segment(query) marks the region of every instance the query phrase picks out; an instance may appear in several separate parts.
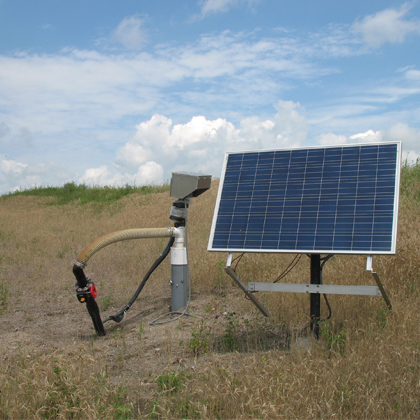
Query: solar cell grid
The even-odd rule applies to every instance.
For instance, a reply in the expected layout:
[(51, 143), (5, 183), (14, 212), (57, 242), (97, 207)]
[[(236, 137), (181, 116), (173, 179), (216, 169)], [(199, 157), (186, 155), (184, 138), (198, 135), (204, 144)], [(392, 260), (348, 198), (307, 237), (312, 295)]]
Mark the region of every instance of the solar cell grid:
[(384, 144), (251, 152), (227, 153), (209, 243), (209, 250), (245, 251), (254, 252), (270, 251), (278, 252), (391, 253), (395, 251), (400, 156), (401, 143)]

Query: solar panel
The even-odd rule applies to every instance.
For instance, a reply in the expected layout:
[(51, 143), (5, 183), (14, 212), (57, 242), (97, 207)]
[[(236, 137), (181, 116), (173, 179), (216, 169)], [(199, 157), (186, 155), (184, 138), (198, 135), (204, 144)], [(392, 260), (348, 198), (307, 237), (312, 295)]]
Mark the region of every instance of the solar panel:
[(401, 142), (389, 143), (338, 146), (283, 150), (268, 150), (248, 152), (228, 152), (225, 158), (208, 246), (209, 251), (250, 252), (335, 253), (372, 254), (394, 254), (396, 249), (399, 179), (401, 156)]

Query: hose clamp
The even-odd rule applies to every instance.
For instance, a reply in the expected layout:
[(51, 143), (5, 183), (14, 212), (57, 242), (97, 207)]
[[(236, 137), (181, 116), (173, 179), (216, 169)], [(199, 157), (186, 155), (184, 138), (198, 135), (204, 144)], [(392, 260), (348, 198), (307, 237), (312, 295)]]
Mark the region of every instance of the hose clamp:
[(77, 261), (76, 260), (75, 265), (83, 269), (85, 268), (87, 264), (84, 263), (79, 261)]

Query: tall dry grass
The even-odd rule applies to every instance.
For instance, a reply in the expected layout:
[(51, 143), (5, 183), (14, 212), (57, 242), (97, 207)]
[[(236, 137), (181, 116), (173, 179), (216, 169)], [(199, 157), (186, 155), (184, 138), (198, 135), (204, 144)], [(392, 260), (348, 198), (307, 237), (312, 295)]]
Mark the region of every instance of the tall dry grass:
[[(223, 272), (226, 254), (206, 252), (218, 182), (209, 191), (194, 200), (190, 211), (189, 234), (190, 259), (193, 288), (190, 317), (165, 325), (152, 327), (147, 323), (155, 316), (168, 311), (170, 266), (165, 262), (155, 272), (123, 323), (111, 326), (106, 323), (107, 337), (97, 339), (85, 308), (75, 298), (71, 268), (78, 253), (93, 240), (106, 233), (126, 228), (170, 226), (169, 213), (172, 201), (167, 190), (150, 195), (132, 194), (110, 204), (99, 206), (74, 202), (53, 206), (54, 198), (18, 196), (0, 200), (0, 342), (2, 349), (0, 360), (0, 419), (33, 418), (94, 419), (163, 418), (230, 419), (325, 418), (412, 419), (420, 417), (420, 264), (419, 260), (420, 234), (419, 180), (411, 173), (403, 174), (398, 235), (397, 256), (375, 256), (374, 265), (387, 290), (394, 309), (390, 313), (381, 297), (329, 295), (332, 318), (322, 323), (320, 340), (315, 340), (308, 330), (309, 300), (307, 295), (258, 293), (258, 298), (269, 308), (272, 318), (266, 321)], [(114, 313), (128, 301), (146, 271), (165, 246), (166, 240), (130, 241), (111, 245), (93, 256), (84, 272), (96, 282), (99, 294), (97, 300), (104, 316)], [(325, 264), (324, 283), (374, 285), (372, 275), (365, 270), (365, 256), (335, 256)], [(238, 273), (246, 281), (272, 281), (287, 267), (293, 255), (246, 254), (237, 266)], [(302, 256), (295, 268), (283, 281), (307, 283), (309, 278), (309, 258)], [(322, 317), (329, 313), (322, 300)]]

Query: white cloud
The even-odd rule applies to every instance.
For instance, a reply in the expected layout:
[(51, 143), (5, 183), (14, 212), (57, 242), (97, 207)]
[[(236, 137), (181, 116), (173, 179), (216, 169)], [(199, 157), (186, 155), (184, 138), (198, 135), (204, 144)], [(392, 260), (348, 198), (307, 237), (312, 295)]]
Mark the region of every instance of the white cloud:
[(111, 173), (106, 165), (99, 166), (101, 167), (87, 169), (79, 180), (80, 183), (84, 183), (88, 185), (111, 185), (115, 184), (115, 176), (111, 174)]
[(368, 131), (362, 133), (358, 133), (350, 136), (349, 139), (352, 142), (366, 143), (373, 142), (380, 142), (382, 139), (382, 133), (383, 132), (379, 131), (368, 130)]
[(121, 44), (125, 47), (131, 49), (139, 49), (146, 43), (147, 39), (146, 33), (143, 27), (145, 21), (137, 16), (131, 16), (123, 19), (118, 26), (113, 32), (112, 37), (115, 41)]
[(339, 135), (332, 133), (324, 133), (317, 138), (317, 142), (321, 145), (327, 146), (334, 145), (346, 144), (348, 141), (347, 137), (343, 135)]
[(221, 118), (209, 120), (203, 116), (193, 116), (189, 122), (174, 125), (172, 120), (162, 115), (156, 114), (149, 120), (139, 124), (133, 138), (115, 152), (115, 168), (104, 166), (87, 170), (79, 181), (101, 185), (109, 185), (118, 180), (123, 183), (134, 183), (138, 184), (161, 183), (169, 180), (173, 171), (190, 171), (210, 174), (219, 178), (224, 155), (228, 151), (232, 151), (297, 147), (305, 140), (308, 127), (303, 111), (299, 104), (288, 101), (280, 101), (275, 105), (276, 113), (271, 119), (263, 120), (257, 117), (244, 118), (237, 128), (233, 123)]
[(150, 153), (148, 149), (144, 148), (141, 144), (130, 143), (126, 143), (123, 147), (117, 150), (116, 154), (115, 163), (118, 165), (123, 164), (125, 168), (128, 172), (136, 172), (141, 165), (150, 157)]
[(420, 157), (419, 145), (420, 143), (420, 130), (403, 123), (397, 123), (383, 130), (375, 131), (371, 129), (366, 131), (349, 136), (339, 135), (332, 133), (326, 133), (319, 136), (317, 140), (320, 145), (335, 145), (353, 143), (369, 143), (392, 142), (402, 141), (402, 157), (403, 161), (407, 161), (412, 163), (417, 161)]
[(367, 16), (360, 21), (353, 23), (353, 31), (361, 33), (366, 43), (372, 47), (377, 48), (386, 43), (401, 43), (405, 41), (406, 37), (412, 34), (420, 34), (420, 21), (417, 19), (407, 19), (406, 16), (412, 7), (409, 3), (405, 3), (398, 9), (387, 9), (376, 13), (376, 14)]
[(153, 161), (150, 161), (138, 166), (135, 173), (125, 172), (124, 168), (118, 167), (111, 169), (106, 165), (95, 168), (91, 168), (87, 169), (77, 182), (96, 186), (118, 186), (126, 184), (140, 185), (161, 184), (168, 180), (164, 178), (164, 170), (161, 165)]
[(420, 71), (415, 69), (410, 69), (406, 71), (405, 75), (406, 79), (410, 80), (411, 81), (420, 81)]
[(408, 160), (409, 162), (413, 162), (417, 161), (420, 157), (420, 152), (419, 148), (420, 142), (420, 130), (403, 123), (396, 123), (387, 129), (383, 131), (383, 137), (382, 135), (384, 141), (402, 141), (403, 145), (403, 160)]
[(0, 163), (0, 169), (2, 173), (8, 175), (15, 174), (17, 175), (22, 173), (27, 166), (27, 165), (22, 163), (11, 160), (2, 160)]
[(208, 144), (215, 143), (219, 140), (222, 135), (225, 136), (227, 142), (232, 141), (233, 136), (237, 135), (233, 124), (227, 122), (225, 119), (219, 118), (213, 121), (209, 121), (203, 116), (195, 116), (187, 124), (178, 124), (173, 127), (168, 146), (172, 151), (175, 147), (181, 151), (191, 148), (200, 143), (204, 143)]
[(322, 145), (336, 145), (341, 144), (360, 143), (377, 143), (383, 141), (384, 139), (383, 131), (375, 131), (370, 129), (365, 132), (358, 133), (348, 136), (331, 133), (325, 133), (318, 137), (318, 143)]
[(204, 16), (210, 13), (217, 13), (226, 12), (233, 6), (237, 4), (240, 0), (205, 0), (202, 7), (201, 12), (202, 16)]
[(140, 166), (136, 175), (135, 174), (134, 183), (138, 185), (163, 184), (164, 180), (164, 171), (163, 167), (159, 164), (153, 161), (150, 161)]
[(202, 4), (201, 8), (201, 12), (200, 16), (194, 16), (193, 19), (197, 19), (198, 18), (202, 19), (208, 15), (227, 12), (236, 6), (241, 5), (247, 5), (249, 10), (254, 11), (256, 4), (260, 2), (260, 0), (202, 0), (198, 3)]
[(74, 174), (60, 166), (62, 165), (40, 163), (31, 165), (13, 160), (4, 159), (0, 161), (0, 194), (6, 193), (21, 189), (53, 185), (59, 185), (71, 180)]
[[(236, 130), (232, 124), (223, 119), (219, 119), (211, 121), (202, 116), (193, 117), (190, 121), (184, 124), (173, 124), (172, 120), (162, 115), (154, 115), (151, 119), (138, 125), (136, 135), (120, 149), (116, 151), (118, 170), (123, 173), (132, 175), (135, 171), (134, 162), (142, 163), (144, 156), (149, 157), (149, 161), (139, 167), (137, 173), (137, 180), (141, 182), (153, 182), (158, 183), (169, 179), (170, 172), (178, 170), (203, 170), (207, 172), (215, 165), (219, 166), (218, 160), (223, 159), (220, 155), (221, 147), (236, 137)], [(131, 149), (132, 153), (129, 158), (124, 152)]]

